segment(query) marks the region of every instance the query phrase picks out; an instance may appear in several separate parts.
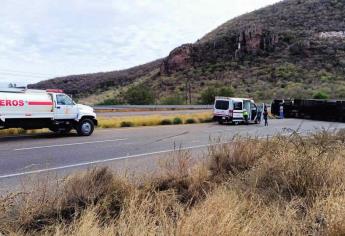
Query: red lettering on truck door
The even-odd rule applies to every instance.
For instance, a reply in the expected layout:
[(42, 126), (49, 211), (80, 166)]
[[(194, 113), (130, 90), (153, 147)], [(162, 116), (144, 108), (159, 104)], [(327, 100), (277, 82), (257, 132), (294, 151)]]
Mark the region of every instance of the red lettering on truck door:
[(5, 100), (0, 100), (0, 106), (5, 106)]
[[(16, 100), (13, 100), (12, 103), (13, 106), (18, 106), (19, 104), (20, 103)], [(7, 104), (6, 103), (6, 105), (7, 105)]]
[(6, 106), (11, 106), (11, 100), (6, 100)]

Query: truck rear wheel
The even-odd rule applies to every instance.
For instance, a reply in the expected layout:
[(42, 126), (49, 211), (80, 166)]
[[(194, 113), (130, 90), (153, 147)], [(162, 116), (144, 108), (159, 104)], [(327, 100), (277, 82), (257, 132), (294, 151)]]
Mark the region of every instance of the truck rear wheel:
[(79, 136), (89, 136), (93, 133), (94, 129), (94, 122), (90, 119), (81, 119), (83, 120), (79, 121), (77, 128), (77, 132)]

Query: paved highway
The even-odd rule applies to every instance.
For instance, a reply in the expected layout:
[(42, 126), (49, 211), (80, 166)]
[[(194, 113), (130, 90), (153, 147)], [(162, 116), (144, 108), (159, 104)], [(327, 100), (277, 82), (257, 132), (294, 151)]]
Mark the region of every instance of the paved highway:
[(54, 174), (63, 175), (73, 171), (86, 169), (96, 165), (106, 165), (116, 169), (142, 170), (146, 168), (152, 169), (158, 159), (165, 157), (177, 147), (188, 149), (194, 152), (204, 152), (210, 143), (210, 139), (216, 139), (220, 138), (224, 141), (230, 140), (234, 135), (265, 137), (281, 133), (289, 133), (293, 130), (298, 130), (302, 133), (314, 132), (322, 128), (331, 129), (345, 128), (345, 124), (291, 119), (284, 120), (270, 120), (270, 127), (264, 127), (263, 125), (223, 126), (214, 123), (206, 124), (147, 127), (96, 130), (91, 137), (79, 137), (73, 133), (67, 136), (60, 137), (50, 133), (0, 138), (0, 190), (7, 189), (22, 179), (43, 174)]

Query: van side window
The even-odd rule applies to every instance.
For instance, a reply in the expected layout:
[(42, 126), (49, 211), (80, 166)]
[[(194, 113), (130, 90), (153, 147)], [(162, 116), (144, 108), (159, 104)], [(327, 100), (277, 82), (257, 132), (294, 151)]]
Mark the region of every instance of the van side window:
[(233, 103), (234, 107), (234, 110), (243, 110), (242, 103), (243, 102), (235, 102)]
[(66, 95), (62, 94), (58, 94), (57, 96), (56, 94), (57, 104), (60, 105), (74, 105), (74, 103), (72, 99)]

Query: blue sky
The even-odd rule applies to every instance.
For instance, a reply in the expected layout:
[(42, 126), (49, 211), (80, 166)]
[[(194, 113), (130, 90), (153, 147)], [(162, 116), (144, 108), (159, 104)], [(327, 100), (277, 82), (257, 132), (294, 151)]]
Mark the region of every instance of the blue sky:
[(0, 29), (0, 82), (30, 83), (58, 76), (124, 69), (166, 56), (174, 48), (184, 43), (191, 43), (231, 18), (278, 1), (277, 0), (158, 0), (19, 0), (2, 0), (0, 11), (1, 20)]

